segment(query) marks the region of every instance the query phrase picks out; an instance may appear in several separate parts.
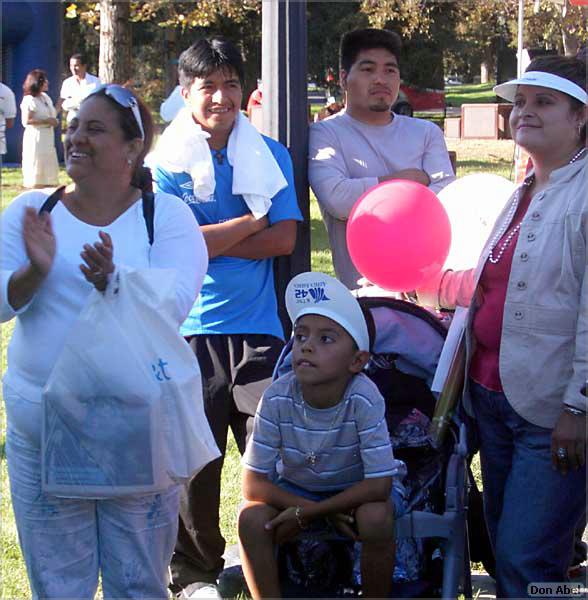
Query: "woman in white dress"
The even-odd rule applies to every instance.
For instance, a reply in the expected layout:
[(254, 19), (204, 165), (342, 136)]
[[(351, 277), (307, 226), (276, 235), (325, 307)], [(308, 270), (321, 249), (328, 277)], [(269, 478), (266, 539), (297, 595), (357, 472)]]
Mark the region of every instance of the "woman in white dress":
[(23, 138), (22, 159), (23, 186), (29, 188), (52, 186), (58, 185), (58, 164), (54, 138), (54, 130), (58, 123), (54, 106), (51, 99), (46, 92), (48, 88), (48, 81), (46, 73), (40, 69), (35, 69), (28, 73), (23, 85), (24, 96), (20, 106), (22, 123), (25, 129)]

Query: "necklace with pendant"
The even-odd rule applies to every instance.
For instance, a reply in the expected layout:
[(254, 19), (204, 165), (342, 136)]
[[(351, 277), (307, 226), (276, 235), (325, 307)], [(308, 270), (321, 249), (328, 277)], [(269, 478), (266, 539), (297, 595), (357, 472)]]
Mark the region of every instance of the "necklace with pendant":
[[(334, 416), (318, 447), (315, 449), (310, 449), (305, 455), (305, 459), (309, 466), (314, 467), (319, 460), (319, 455), (340, 414), (345, 403), (345, 401), (340, 401), (339, 407)], [(306, 430), (310, 431), (306, 411), (306, 402), (303, 405), (303, 416)]]

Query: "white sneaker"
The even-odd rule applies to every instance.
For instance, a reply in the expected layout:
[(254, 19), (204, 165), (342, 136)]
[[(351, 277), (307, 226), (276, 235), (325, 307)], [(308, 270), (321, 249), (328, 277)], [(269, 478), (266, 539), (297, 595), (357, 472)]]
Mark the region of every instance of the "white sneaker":
[(199, 598), (213, 598), (218, 599), (222, 598), (216, 585), (208, 582), (196, 582), (183, 589), (179, 596), (181, 598), (186, 598), (190, 599)]

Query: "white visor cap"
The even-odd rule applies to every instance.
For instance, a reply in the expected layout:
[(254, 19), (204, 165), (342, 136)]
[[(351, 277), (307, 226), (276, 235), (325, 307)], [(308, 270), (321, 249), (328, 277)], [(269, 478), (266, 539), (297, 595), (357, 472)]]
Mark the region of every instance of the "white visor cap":
[(359, 350), (369, 351), (369, 336), (366, 322), (360, 306), (357, 300), (341, 282), (330, 276), (320, 272), (306, 272), (298, 275), (289, 282), (285, 293), (286, 309), (293, 324), (301, 317), (307, 314), (315, 314), (330, 318), (346, 330), (356, 342)]
[(529, 71), (524, 73), (521, 77), (511, 81), (497, 85), (493, 89), (495, 94), (511, 102), (514, 102), (518, 86), (523, 85), (538, 86), (556, 90), (567, 94), (578, 100), (584, 104), (588, 104), (588, 93), (578, 85), (567, 79), (554, 74), (541, 71)]

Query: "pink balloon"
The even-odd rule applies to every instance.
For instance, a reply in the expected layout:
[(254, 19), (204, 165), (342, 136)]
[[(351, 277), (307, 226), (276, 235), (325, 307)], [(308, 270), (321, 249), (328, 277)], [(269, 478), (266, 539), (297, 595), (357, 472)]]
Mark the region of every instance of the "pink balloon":
[(347, 225), (347, 244), (352, 261), (359, 272), (373, 283), (385, 289), (397, 291), (409, 291), (421, 286), (438, 274), (448, 255), (451, 239), (451, 231), (449, 219), (441, 203), (433, 192), (421, 184), (406, 180), (393, 180), (379, 185), (369, 190), (360, 197), (351, 211)]

